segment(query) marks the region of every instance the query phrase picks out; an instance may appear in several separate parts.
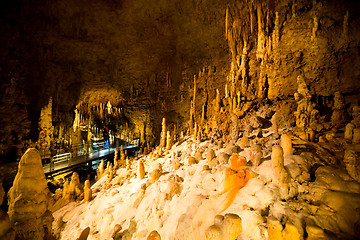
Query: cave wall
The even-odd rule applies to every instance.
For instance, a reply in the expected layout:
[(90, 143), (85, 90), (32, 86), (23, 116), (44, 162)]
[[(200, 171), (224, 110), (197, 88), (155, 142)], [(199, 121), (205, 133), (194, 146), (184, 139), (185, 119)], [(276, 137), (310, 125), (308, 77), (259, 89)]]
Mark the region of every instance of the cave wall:
[(242, 101), (256, 101), (260, 99), (277, 100), (291, 98), (297, 87), (296, 76), (302, 73), (313, 95), (331, 97), (335, 91), (343, 91), (349, 101), (356, 103), (359, 90), (358, 82), (360, 71), (359, 60), (359, 4), (355, 1), (249, 1), (219, 0), (191, 1), (150, 0), (132, 1), (99, 0), (79, 1), (18, 0), (1, 2), (0, 26), (4, 34), (0, 36), (1, 80), (0, 127), (1, 141), (1, 160), (14, 158), (17, 150), (26, 148), (26, 139), (37, 141), (40, 111), (53, 97), (53, 123), (63, 122), (70, 128), (73, 120), (75, 106), (80, 102), (106, 103), (109, 99), (115, 106), (122, 106), (127, 117), (138, 131), (148, 125), (148, 131), (152, 131), (150, 138), (155, 142), (161, 132), (161, 118), (165, 116), (169, 123), (181, 125), (189, 120), (189, 110), (194, 91), (194, 75), (197, 82), (196, 115), (201, 116), (202, 107), (215, 99), (217, 88), (222, 96), (227, 83), (232, 95), (241, 92)]

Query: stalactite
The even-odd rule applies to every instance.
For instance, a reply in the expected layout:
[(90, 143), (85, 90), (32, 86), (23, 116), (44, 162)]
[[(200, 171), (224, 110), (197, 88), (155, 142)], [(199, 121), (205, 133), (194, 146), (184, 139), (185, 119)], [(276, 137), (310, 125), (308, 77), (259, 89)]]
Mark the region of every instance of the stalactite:
[(265, 97), (264, 94), (265, 90), (264, 92), (266, 78), (265, 67), (264, 61), (261, 62), (260, 70), (260, 74), (258, 82), (258, 94), (257, 94), (259, 99), (263, 99)]
[(274, 50), (278, 45), (280, 37), (280, 29), (279, 14), (277, 11), (275, 14), (275, 24), (274, 31), (272, 35), (272, 44)]
[(251, 35), (253, 33), (254, 25), (254, 11), (252, 3), (251, 2), (249, 7), (250, 21), (250, 31)]
[(205, 103), (202, 107), (201, 121), (201, 125), (202, 127), (205, 121)]
[(225, 84), (225, 98), (228, 98), (229, 97), (228, 86), (229, 85)]
[(346, 14), (344, 15), (343, 26), (343, 39), (347, 39), (348, 37), (348, 33), (349, 21), (348, 23), (349, 17), (349, 11), (346, 11)]
[(216, 95), (215, 104), (214, 108), (216, 114), (217, 113), (220, 111), (220, 94), (218, 89), (216, 89)]
[(228, 18), (229, 12), (229, 8), (226, 9), (225, 20), (225, 38), (227, 41), (228, 37), (228, 20), (229, 16)]
[(256, 56), (258, 60), (261, 59), (263, 59), (265, 51), (265, 41), (266, 43), (265, 35), (263, 27), (263, 13), (261, 8), (261, 4), (260, 3), (257, 7), (258, 21), (258, 36), (257, 49)]

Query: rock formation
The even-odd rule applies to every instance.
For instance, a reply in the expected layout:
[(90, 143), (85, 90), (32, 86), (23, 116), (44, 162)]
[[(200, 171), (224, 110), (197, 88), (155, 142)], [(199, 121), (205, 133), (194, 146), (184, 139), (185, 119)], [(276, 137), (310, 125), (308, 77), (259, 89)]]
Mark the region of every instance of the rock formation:
[(242, 232), (242, 223), (241, 219), (238, 215), (229, 213), (224, 216), (218, 215), (215, 218), (215, 224), (211, 226), (207, 229), (205, 234), (207, 240), (229, 240), (236, 239), (238, 235)]
[(18, 172), (15, 178), (12, 186), (8, 193), (8, 200), (9, 208), (8, 212), (10, 219), (16, 233), (16, 239), (48, 239), (51, 235), (51, 226), (53, 219), (52, 214), (49, 210), (49, 204), (50, 194), (45, 177), (41, 162), (41, 158), (39, 152), (35, 149), (32, 148), (27, 150), (20, 160), (18, 168)]

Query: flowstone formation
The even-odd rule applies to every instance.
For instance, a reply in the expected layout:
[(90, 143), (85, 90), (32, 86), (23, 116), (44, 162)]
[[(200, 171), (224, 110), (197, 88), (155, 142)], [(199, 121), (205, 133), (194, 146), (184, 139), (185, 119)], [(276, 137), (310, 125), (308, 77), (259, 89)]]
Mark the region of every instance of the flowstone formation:
[(39, 153), (35, 148), (30, 148), (25, 153), (20, 160), (18, 168), (18, 172), (15, 178), (12, 186), (8, 193), (8, 200), (9, 208), (8, 212), (11, 222), (16, 234), (16, 239), (49, 239), (51, 236), (52, 228), (51, 226), (53, 219), (52, 213), (48, 210), (50, 202), (50, 194), (41, 162), (41, 158)]

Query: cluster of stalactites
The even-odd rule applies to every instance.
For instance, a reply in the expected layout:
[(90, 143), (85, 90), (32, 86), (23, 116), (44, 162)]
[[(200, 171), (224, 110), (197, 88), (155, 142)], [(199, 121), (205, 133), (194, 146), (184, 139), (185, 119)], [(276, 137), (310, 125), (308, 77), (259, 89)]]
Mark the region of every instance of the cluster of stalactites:
[(109, 116), (122, 116), (123, 112), (123, 108), (119, 107), (113, 106), (109, 100), (107, 103), (103, 103), (91, 104), (84, 102), (80, 101), (76, 107), (77, 108), (73, 111), (75, 112), (75, 116), (73, 126), (74, 132), (79, 128), (81, 124), (83, 124), (88, 125), (88, 124), (93, 116), (102, 120), (107, 118)]

